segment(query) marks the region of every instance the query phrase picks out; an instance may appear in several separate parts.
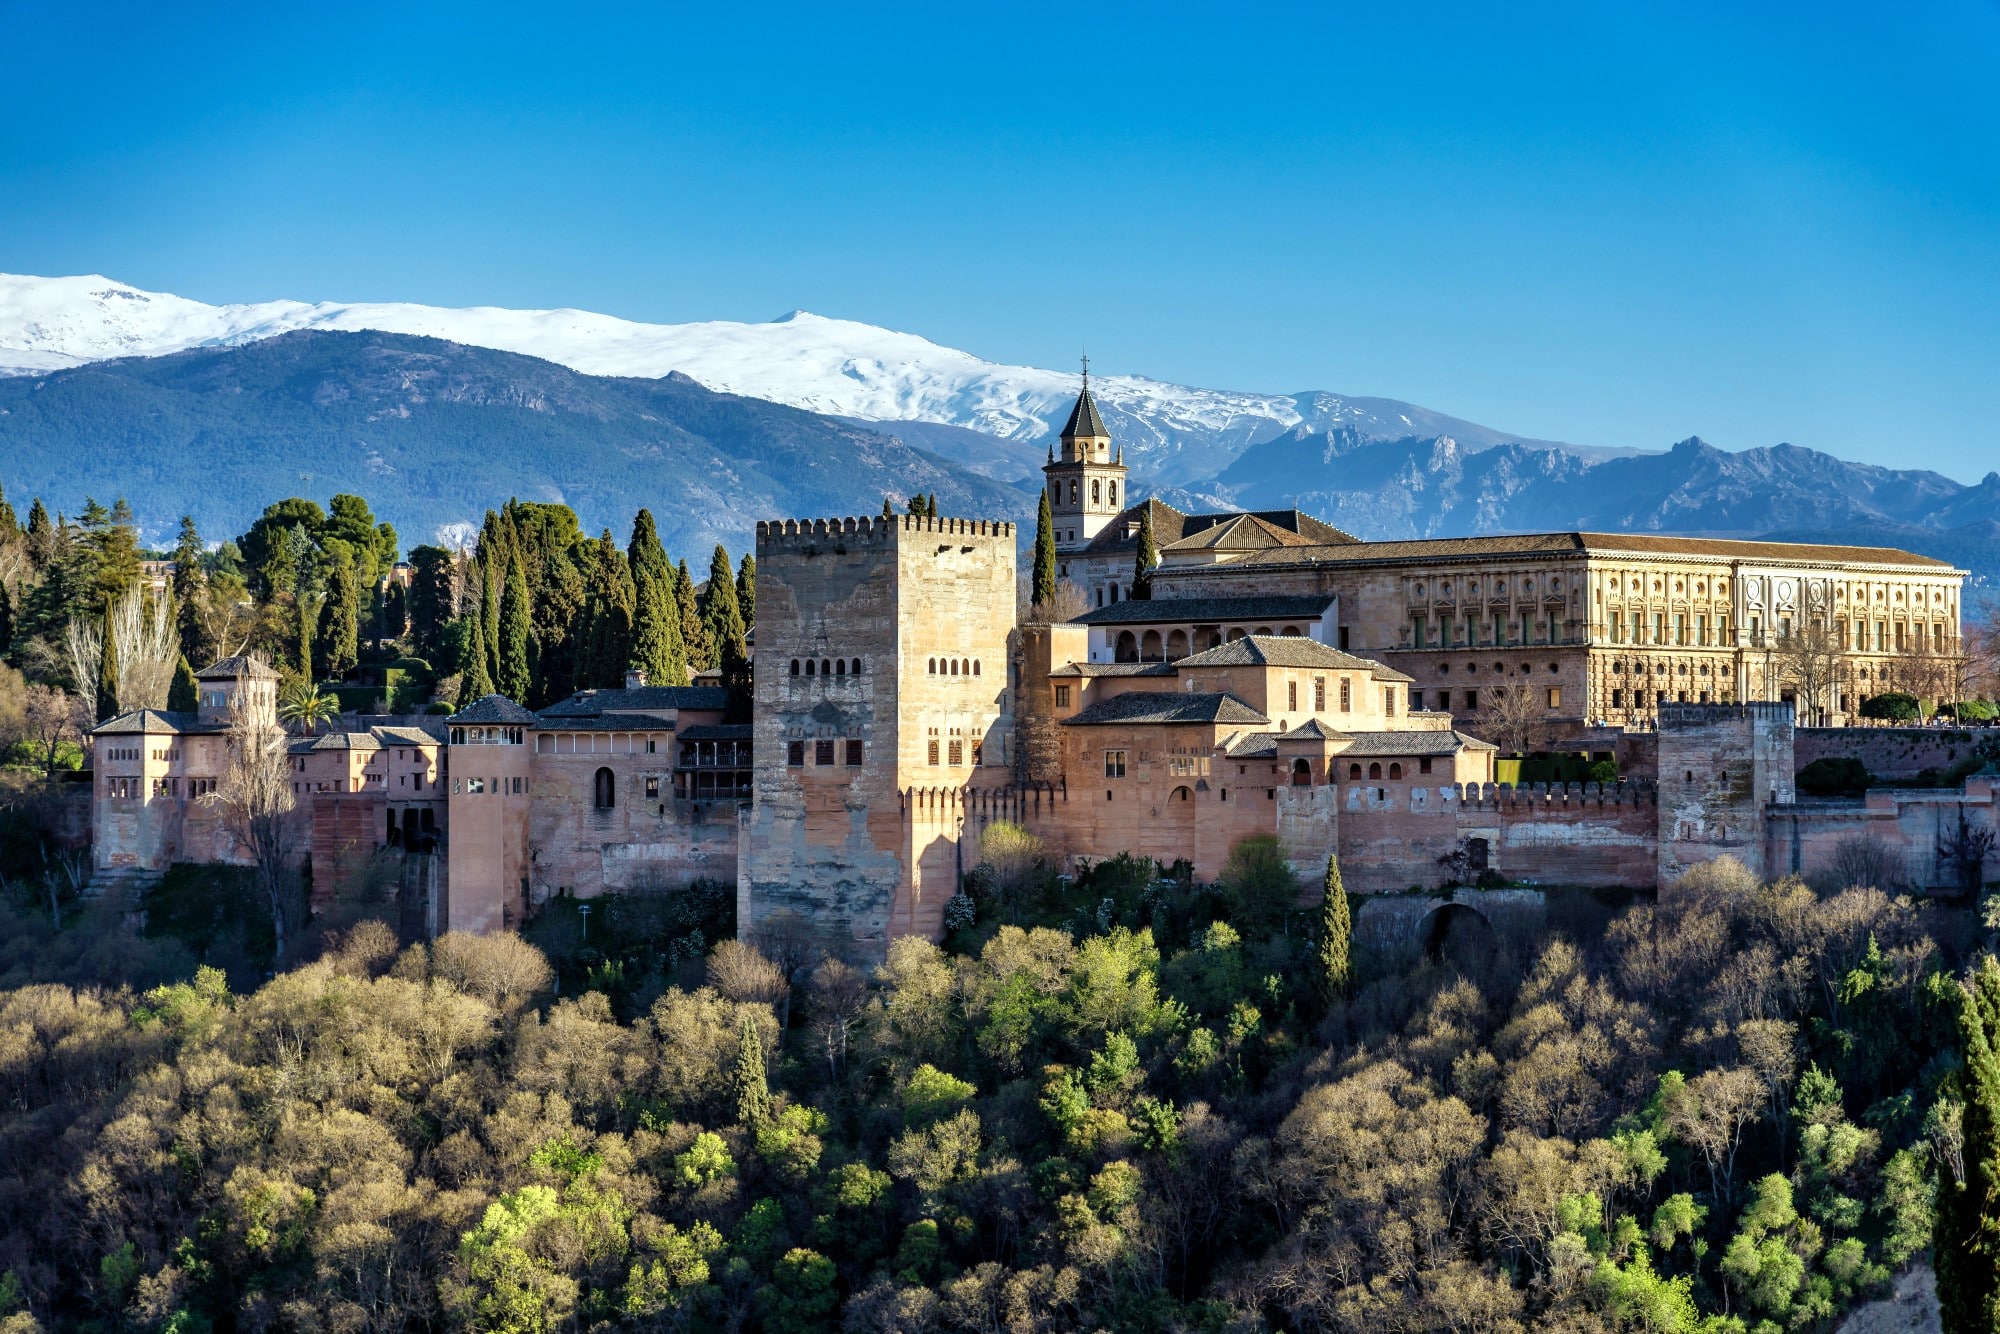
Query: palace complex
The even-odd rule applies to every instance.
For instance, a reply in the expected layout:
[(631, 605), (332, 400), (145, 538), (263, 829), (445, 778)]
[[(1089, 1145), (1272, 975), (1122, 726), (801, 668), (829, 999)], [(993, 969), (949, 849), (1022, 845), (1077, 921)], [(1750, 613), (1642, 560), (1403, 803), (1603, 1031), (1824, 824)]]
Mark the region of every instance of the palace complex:
[[(1866, 698), (1957, 658), (1962, 570), (1896, 550), (1584, 532), (1366, 543), (1296, 511), (1185, 515), (1155, 500), (1130, 506), (1124, 468), (1086, 386), (1045, 469), (1061, 577), (1083, 592), (1086, 611), (1060, 623), (1022, 622), (1017, 532), (1008, 522), (905, 516), (760, 522), (750, 719), (730, 719), (727, 692), (709, 686), (588, 690), (538, 712), (490, 695), (425, 728), (380, 727), (292, 741), (289, 783), (311, 831), (298, 842), (324, 894), (357, 858), (391, 853), (420, 866), (428, 930), (513, 928), (551, 895), (670, 890), (697, 877), (735, 885), (740, 926), (796, 910), (876, 958), (897, 934), (937, 934), (987, 824), (1016, 821), (1068, 860), (1132, 853), (1212, 879), (1244, 836), (1276, 835), (1310, 884), (1335, 853), (1353, 891), (1403, 891), (1485, 871), (1520, 882), (1653, 888), (1696, 861), (1729, 854), (1768, 874), (1811, 869), (1841, 839), (1864, 833), (1901, 850), (1915, 885), (1957, 884), (1946, 833), (1995, 823), (1990, 782), (1811, 806), (1795, 796), (1796, 720), (1840, 727)], [(222, 811), (233, 717), (271, 707), (272, 673), (240, 657), (202, 671), (199, 713), (132, 712), (96, 729), (96, 854), (102, 874), (153, 875), (175, 860), (246, 861), (252, 851)], [(1618, 759), (1622, 781), (1534, 788), (1499, 785), (1494, 735), (1531, 726), (1548, 744)], [(1148, 519), (1160, 554), (1149, 599), (1130, 597), (1141, 528)]]

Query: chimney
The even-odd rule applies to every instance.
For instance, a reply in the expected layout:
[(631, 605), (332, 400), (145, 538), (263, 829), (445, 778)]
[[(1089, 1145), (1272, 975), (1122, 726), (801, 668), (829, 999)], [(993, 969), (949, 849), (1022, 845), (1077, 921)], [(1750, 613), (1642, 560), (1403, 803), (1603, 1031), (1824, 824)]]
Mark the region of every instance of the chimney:
[(625, 677), (625, 689), (632, 690), (644, 688), (647, 683), (647, 675), (644, 669), (635, 668), (626, 670)]

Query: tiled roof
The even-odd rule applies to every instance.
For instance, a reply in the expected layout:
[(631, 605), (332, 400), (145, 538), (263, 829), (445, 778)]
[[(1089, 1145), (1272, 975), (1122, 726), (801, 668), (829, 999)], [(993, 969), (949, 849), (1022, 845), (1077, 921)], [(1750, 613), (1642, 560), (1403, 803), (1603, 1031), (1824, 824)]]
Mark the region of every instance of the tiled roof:
[(1233, 565), (1358, 565), (1403, 563), (1428, 560), (1622, 553), (1900, 566), (1942, 571), (1953, 569), (1947, 562), (1892, 548), (1667, 536), (1656, 534), (1600, 533), (1581, 531), (1366, 542), (1355, 544), (1332, 543), (1253, 552)]
[(1160, 548), (1163, 559), (1170, 554), (1210, 550), (1237, 551), (1315, 545), (1312, 540), (1253, 514), (1246, 513), (1228, 516), (1221, 522), (1196, 529), (1185, 536)]
[(1292, 636), (1248, 636), (1179, 660), (1175, 665), (1181, 670), (1227, 666), (1278, 666), (1368, 672), (1374, 680), (1409, 682), (1412, 678), (1379, 662), (1349, 654), (1307, 638)]
[(1479, 751), (1495, 751), (1497, 747), (1480, 739), (1455, 731), (1410, 731), (1345, 733), (1354, 743), (1337, 754), (1340, 759), (1361, 758), (1452, 755), (1462, 750)]
[(1108, 437), (1109, 435), (1090, 390), (1086, 387), (1081, 391), (1071, 414), (1061, 433), (1061, 437)]
[(716, 740), (748, 741), (753, 737), (753, 726), (746, 724), (704, 724), (689, 727), (677, 733), (679, 739), (685, 741)]
[(533, 727), (539, 722), (535, 714), (501, 695), (488, 694), (451, 716), (452, 724), (500, 724)]
[(1249, 516), (1276, 533), (1289, 534), (1308, 543), (1325, 545), (1352, 544), (1359, 539), (1296, 509), (1264, 511), (1229, 511), (1188, 515), (1157, 499), (1150, 499), (1123, 511), (1094, 536), (1079, 555), (1092, 556), (1137, 553), (1137, 526), (1143, 509), (1151, 515), (1156, 545), (1164, 551), (1208, 530)]
[(1105, 663), (1073, 662), (1052, 670), (1050, 675), (1056, 677), (1107, 677), (1172, 676), (1176, 674), (1175, 664), (1165, 662), (1129, 663)]
[(312, 739), (309, 749), (326, 751), (343, 750), (380, 750), (383, 744), (369, 732), (331, 732)]
[(720, 711), (727, 707), (727, 690), (717, 687), (685, 686), (647, 686), (630, 689), (610, 688), (580, 691), (541, 711), (544, 718), (587, 717), (610, 713), (699, 711), (703, 710)]
[(1232, 738), (1224, 747), (1224, 753), (1235, 759), (1254, 759), (1275, 758), (1278, 734), (1270, 732), (1252, 732), (1240, 734)]
[(1073, 618), (1070, 623), (1087, 625), (1195, 623), (1271, 620), (1312, 620), (1321, 617), (1335, 600), (1332, 594), (1318, 595), (1285, 595), (1125, 600), (1092, 610)]
[(1316, 719), (1310, 719), (1288, 732), (1284, 733), (1280, 739), (1285, 740), (1329, 740), (1338, 739), (1342, 734)]
[(219, 721), (202, 722), (196, 713), (141, 709), (123, 713), (92, 728), (89, 734), (98, 736), (139, 735), (214, 734), (226, 731), (228, 725)]
[(194, 674), (198, 680), (229, 679), (246, 678), (256, 680), (276, 680), (280, 675), (255, 655), (233, 655), (221, 659)]
[(444, 721), (439, 719), (437, 734), (426, 728), (410, 726), (383, 726), (371, 728), (371, 732), (385, 745), (416, 746), (420, 747), (441, 744), (445, 727)]
[(1117, 724), (1235, 724), (1268, 725), (1270, 720), (1236, 696), (1227, 692), (1201, 693), (1143, 691), (1120, 694), (1095, 703), (1063, 721), (1066, 726)]

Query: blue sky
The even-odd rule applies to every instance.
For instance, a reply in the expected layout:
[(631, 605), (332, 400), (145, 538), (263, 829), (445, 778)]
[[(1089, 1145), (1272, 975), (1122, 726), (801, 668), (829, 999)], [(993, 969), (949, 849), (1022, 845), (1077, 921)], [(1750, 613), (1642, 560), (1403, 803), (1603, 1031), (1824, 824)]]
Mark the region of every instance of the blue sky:
[(1972, 480), (1995, 466), (2000, 411), (2000, 6), (1651, 6), (748, 6), (103, 5), (0, 0), (0, 270), (49, 274), (92, 272), (205, 300), (324, 299), (579, 306), (643, 320), (768, 319), (796, 307), (905, 329), (1000, 360), (1066, 367), (1086, 344), (1096, 367), (1220, 387), (1396, 396), (1525, 435), (1656, 448), (1693, 433), (1729, 448), (1789, 442)]

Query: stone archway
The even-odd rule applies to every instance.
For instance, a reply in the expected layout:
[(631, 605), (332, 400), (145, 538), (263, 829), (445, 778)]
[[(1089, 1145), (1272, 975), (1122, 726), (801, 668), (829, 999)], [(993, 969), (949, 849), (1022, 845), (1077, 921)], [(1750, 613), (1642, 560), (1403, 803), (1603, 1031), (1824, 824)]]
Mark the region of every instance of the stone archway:
[(1415, 935), (1425, 957), (1433, 962), (1489, 955), (1497, 947), (1498, 938), (1488, 917), (1478, 909), (1462, 902), (1445, 902), (1423, 916), (1417, 924)]

